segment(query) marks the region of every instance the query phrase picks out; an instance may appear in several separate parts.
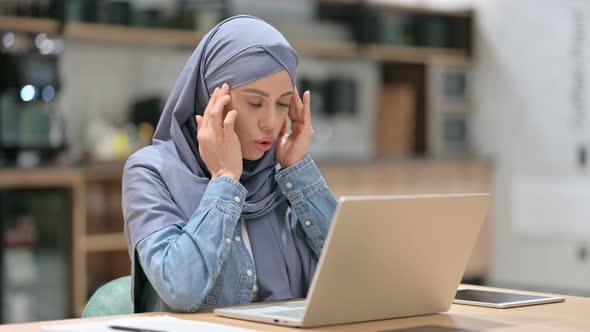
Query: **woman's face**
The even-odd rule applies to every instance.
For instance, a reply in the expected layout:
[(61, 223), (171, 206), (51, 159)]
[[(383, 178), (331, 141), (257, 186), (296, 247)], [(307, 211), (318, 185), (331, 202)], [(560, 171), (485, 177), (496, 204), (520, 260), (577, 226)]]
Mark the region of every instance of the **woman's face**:
[(258, 160), (271, 148), (287, 118), (290, 102), (294, 92), (292, 82), (288, 72), (284, 70), (274, 74), (231, 90), (231, 101), (226, 107), (225, 112), (235, 109), (238, 113), (234, 128), (240, 142), (243, 159), (250, 160)]

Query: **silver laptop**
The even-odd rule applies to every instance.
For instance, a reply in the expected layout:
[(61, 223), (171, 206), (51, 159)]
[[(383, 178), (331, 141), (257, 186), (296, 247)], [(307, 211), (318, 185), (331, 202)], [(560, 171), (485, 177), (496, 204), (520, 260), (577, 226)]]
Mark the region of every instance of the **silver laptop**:
[(309, 327), (431, 314), (448, 310), (452, 302), (486, 216), (490, 199), (490, 194), (455, 194), (443, 195), (362, 196), (340, 198), (324, 248), (306, 300), (237, 306), (214, 309), (214, 313), (220, 316), (298, 327)]

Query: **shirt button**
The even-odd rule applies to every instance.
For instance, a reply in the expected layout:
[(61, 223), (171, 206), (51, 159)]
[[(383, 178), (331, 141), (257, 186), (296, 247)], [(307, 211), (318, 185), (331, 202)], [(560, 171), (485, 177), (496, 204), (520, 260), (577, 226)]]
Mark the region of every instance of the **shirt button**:
[(240, 236), (236, 236), (235, 239), (235, 241), (239, 242), (240, 240), (241, 242), (241, 237)]
[(291, 182), (288, 182), (287, 181), (286, 186), (288, 189), (292, 188), (292, 186), (293, 186)]
[(231, 239), (229, 238), (227, 238), (226, 241), (228, 244), (231, 243)]
[(241, 201), (240, 197), (237, 196), (233, 199), (238, 203), (242, 202)]
[(249, 276), (252, 276), (253, 274), (254, 273), (250, 270), (247, 270), (246, 274)]
[(309, 220), (307, 220), (304, 222), (306, 226), (307, 226), (311, 225), (311, 221)]

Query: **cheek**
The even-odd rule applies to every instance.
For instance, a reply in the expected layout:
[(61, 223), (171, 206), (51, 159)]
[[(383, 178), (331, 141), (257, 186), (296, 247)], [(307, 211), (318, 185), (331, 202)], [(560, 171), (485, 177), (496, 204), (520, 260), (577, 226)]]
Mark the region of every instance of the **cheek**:
[[(234, 130), (239, 137), (240, 135), (241, 128), (243, 128), (243, 123), (242, 125), (244, 114), (240, 110), (239, 106), (232, 100), (224, 107), (224, 116), (223, 114), (224, 119), (228, 112), (232, 110), (236, 110), (238, 115), (237, 116), (234, 126)], [(233, 94), (232, 97), (233, 99)]]
[(280, 113), (280, 116), (277, 117), (277, 122), (276, 127), (278, 127), (280, 129), (287, 118), (288, 112), (285, 111)]
[(248, 112), (238, 110), (238, 117), (236, 118), (236, 122), (234, 126), (234, 129), (239, 139), (241, 144), (250, 141), (256, 133), (255, 123), (253, 123), (251, 116)]
[(240, 139), (242, 138), (243, 134), (246, 130), (246, 127), (242, 120), (243, 115), (245, 115), (242, 112), (238, 111), (238, 116), (234, 125), (234, 129), (236, 133)]

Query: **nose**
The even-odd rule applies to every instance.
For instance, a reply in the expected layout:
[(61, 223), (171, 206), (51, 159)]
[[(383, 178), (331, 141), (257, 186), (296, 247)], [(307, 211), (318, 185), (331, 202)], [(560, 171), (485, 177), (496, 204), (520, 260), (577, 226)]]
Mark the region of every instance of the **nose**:
[(260, 129), (267, 132), (268, 131), (272, 131), (275, 120), (276, 114), (276, 110), (272, 107), (268, 107), (261, 115), (261, 117), (259, 121), (259, 125)]

